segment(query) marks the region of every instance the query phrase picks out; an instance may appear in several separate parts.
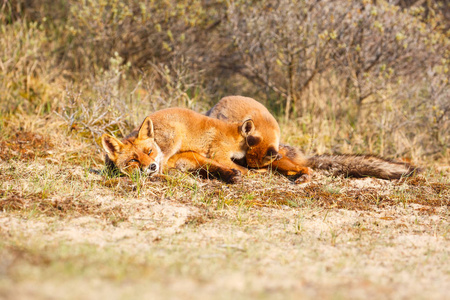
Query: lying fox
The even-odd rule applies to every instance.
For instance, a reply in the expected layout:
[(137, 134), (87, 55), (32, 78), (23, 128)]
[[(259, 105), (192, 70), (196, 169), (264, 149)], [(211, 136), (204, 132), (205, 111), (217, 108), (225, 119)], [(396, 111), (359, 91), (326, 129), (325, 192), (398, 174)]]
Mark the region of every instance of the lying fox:
[[(245, 166), (252, 168), (264, 168), (269, 166), (280, 173), (293, 179), (297, 183), (305, 182), (310, 180), (311, 171), (310, 168), (327, 170), (336, 175), (342, 174), (351, 177), (365, 177), (370, 176), (385, 179), (398, 179), (404, 176), (409, 176), (419, 171), (416, 167), (404, 162), (396, 162), (371, 155), (318, 155), (309, 157), (305, 157), (301, 151), (293, 147), (284, 144), (279, 145), (280, 133), (279, 126), (275, 119), (266, 108), (262, 104), (251, 98), (239, 96), (230, 96), (221, 99), (215, 106), (206, 113), (206, 115), (215, 118), (229, 122), (234, 122), (247, 118), (251, 118), (255, 126), (261, 134), (259, 137), (261, 141), (256, 145), (247, 150)], [(271, 159), (274, 157), (278, 159)]]
[(263, 134), (256, 129), (252, 119), (248, 118), (234, 122), (228, 122), (208, 117), (190, 110), (181, 108), (170, 108), (155, 112), (146, 118), (140, 127), (134, 130), (121, 141), (107, 134), (102, 135), (102, 145), (107, 154), (105, 161), (108, 167), (118, 168), (124, 174), (129, 174), (135, 170), (139, 170), (149, 175), (174, 168), (186, 171), (201, 171), (213, 174), (229, 183), (235, 183), (241, 181), (241, 174), (245, 174), (249, 170), (233, 161), (244, 158), (248, 149), (257, 145), (261, 140), (259, 135)]

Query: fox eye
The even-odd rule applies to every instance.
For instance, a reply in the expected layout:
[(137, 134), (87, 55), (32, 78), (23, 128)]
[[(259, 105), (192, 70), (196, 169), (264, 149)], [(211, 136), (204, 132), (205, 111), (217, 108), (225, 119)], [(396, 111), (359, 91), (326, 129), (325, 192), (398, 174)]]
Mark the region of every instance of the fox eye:
[(152, 149), (151, 148), (148, 152), (148, 156), (149, 155), (152, 153)]
[(139, 163), (140, 162), (136, 159), (132, 159), (128, 162), (135, 162)]

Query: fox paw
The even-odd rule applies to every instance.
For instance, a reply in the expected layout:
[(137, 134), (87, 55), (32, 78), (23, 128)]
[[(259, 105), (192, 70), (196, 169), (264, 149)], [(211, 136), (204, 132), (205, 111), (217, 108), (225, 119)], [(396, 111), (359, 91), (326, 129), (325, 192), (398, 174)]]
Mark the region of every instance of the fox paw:
[(247, 171), (251, 174), (257, 174), (268, 173), (268, 169), (266, 168), (262, 168), (258, 169), (250, 169)]
[(302, 174), (302, 175), (295, 179), (294, 182), (296, 184), (300, 184), (305, 183), (311, 181), (311, 176), (308, 174)]
[(226, 181), (228, 183), (234, 184), (243, 182), (242, 181), (242, 174), (239, 170), (235, 169), (231, 169), (231, 173)]

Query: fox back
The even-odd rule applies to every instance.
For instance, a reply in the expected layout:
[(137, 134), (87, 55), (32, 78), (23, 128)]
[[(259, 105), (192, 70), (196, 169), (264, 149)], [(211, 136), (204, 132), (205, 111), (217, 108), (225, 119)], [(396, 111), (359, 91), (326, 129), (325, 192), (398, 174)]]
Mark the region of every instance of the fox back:
[(155, 141), (159, 145), (167, 160), (175, 154), (180, 152), (193, 151), (206, 157), (216, 159), (221, 163), (229, 164), (232, 158), (240, 158), (244, 157), (248, 149), (248, 145), (256, 145), (261, 141), (258, 137), (254, 135), (255, 127), (251, 119), (247, 119), (234, 122), (228, 122), (208, 117), (190, 110), (182, 108), (169, 108), (155, 112), (148, 117), (153, 121), (155, 132)]

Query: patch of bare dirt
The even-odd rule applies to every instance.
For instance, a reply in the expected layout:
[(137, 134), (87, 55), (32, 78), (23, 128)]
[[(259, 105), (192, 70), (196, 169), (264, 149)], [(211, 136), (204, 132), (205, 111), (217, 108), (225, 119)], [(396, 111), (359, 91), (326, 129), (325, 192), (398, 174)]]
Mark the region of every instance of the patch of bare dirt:
[(95, 216), (108, 221), (115, 226), (120, 222), (127, 221), (129, 217), (122, 206), (104, 207), (102, 203), (96, 203), (85, 200), (75, 199), (72, 197), (66, 197), (59, 200), (52, 200), (47, 197), (51, 196), (44, 192), (29, 194), (25, 194), (14, 191), (0, 191), (0, 211), (9, 212), (29, 213), (32, 211), (35, 213), (53, 217), (66, 218), (72, 218), (86, 216)]
[(0, 159), (6, 160), (15, 159), (28, 160), (32, 160), (38, 157), (45, 157), (51, 155), (50, 151), (54, 148), (54, 144), (48, 138), (36, 133), (25, 131), (18, 131), (9, 137), (8, 139), (0, 138)]
[(21, 261), (25, 261), (33, 265), (38, 266), (45, 266), (50, 264), (52, 260), (49, 256), (42, 252), (37, 251), (33, 251), (26, 247), (17, 245), (5, 244), (3, 249), (4, 255), (8, 255), (9, 261), (8, 267), (12, 267), (15, 263)]
[[(248, 179), (243, 186), (223, 196), (224, 192), (217, 188), (208, 195), (215, 198), (224, 197), (227, 204), (242, 205), (253, 207), (278, 207), (282, 206), (297, 207), (319, 207), (327, 209), (342, 209), (364, 211), (387, 208), (401, 205), (418, 204), (423, 207), (417, 209), (422, 213), (435, 214), (437, 209), (443, 208), (447, 210), (450, 206), (450, 184), (438, 182), (428, 181), (419, 176), (403, 181), (389, 181), (371, 178), (362, 179), (342, 178), (336, 178), (333, 182), (329, 182), (328, 177), (317, 175), (312, 182), (302, 185), (279, 182), (275, 185), (265, 186), (260, 180)], [(284, 179), (280, 177), (275, 179), (280, 181)]]

